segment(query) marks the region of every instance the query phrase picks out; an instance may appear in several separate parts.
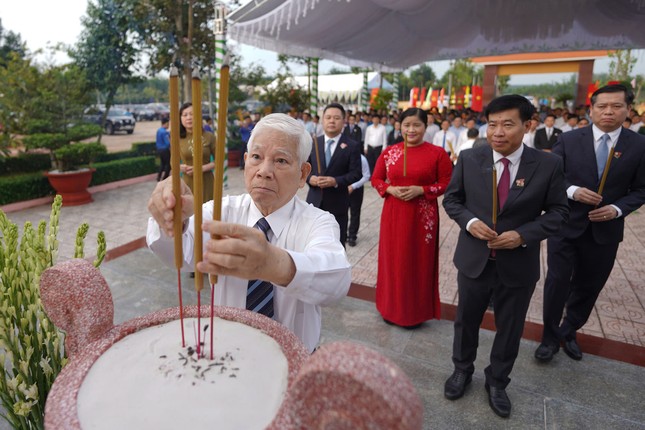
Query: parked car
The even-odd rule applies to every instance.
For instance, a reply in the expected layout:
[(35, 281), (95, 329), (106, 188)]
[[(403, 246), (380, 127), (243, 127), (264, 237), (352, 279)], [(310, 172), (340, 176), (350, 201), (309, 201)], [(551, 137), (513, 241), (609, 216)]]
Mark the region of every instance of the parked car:
[(145, 105), (137, 105), (133, 107), (133, 113), (137, 121), (150, 121), (158, 119), (156, 112), (152, 109)]
[(160, 103), (150, 103), (146, 105), (146, 108), (154, 111), (155, 113), (155, 119), (161, 119), (165, 117), (169, 117), (170, 111), (168, 105)]
[[(123, 109), (112, 107), (108, 112), (105, 122), (105, 133), (111, 135), (119, 131), (124, 131), (128, 134), (133, 134), (136, 123), (136, 119), (131, 113)], [(103, 111), (98, 109), (89, 109), (84, 116), (85, 121), (100, 125)]]

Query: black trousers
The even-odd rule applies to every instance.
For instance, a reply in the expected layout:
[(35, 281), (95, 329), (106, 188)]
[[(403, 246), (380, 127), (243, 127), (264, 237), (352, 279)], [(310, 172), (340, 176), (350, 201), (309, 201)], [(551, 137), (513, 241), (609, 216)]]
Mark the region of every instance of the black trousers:
[(364, 187), (362, 186), (358, 188), (353, 190), (349, 197), (350, 203), (349, 210), (350, 214), (348, 238), (355, 240), (357, 239), (357, 234), (359, 230), (360, 226), (360, 217), (362, 204), (364, 196)]
[(477, 354), (480, 325), (491, 298), (493, 301), (496, 332), (490, 356), (490, 364), (485, 370), (486, 381), (490, 386), (505, 388), (510, 381), (509, 377), (518, 354), (525, 318), (534, 289), (536, 284), (510, 288), (504, 285), (499, 278), (495, 260), (489, 260), (482, 274), (476, 279), (466, 277), (459, 271), (458, 276), (458, 289), (459, 299), (456, 318), (454, 324), (453, 361), (455, 368), (470, 374), (474, 373), (474, 364)]
[(367, 148), (367, 152), (366, 156), (370, 170), (370, 172), (373, 172), (374, 170), (375, 165), (381, 153), (382, 149), (382, 147), (376, 147), (368, 146)]
[[(587, 321), (592, 311), (598, 296), (605, 284), (613, 268), (619, 244), (618, 242), (605, 245), (596, 244), (590, 226), (579, 238), (569, 239), (555, 236), (547, 239), (547, 262), (548, 268), (544, 290), (543, 313), (544, 328), (542, 342), (551, 345), (558, 345), (561, 340), (568, 340), (575, 339), (575, 332), (581, 328)], [(566, 313), (562, 322), (563, 313), (566, 308)]]
[(160, 158), (160, 168), (157, 177), (157, 181), (165, 179), (170, 175), (171, 165), (170, 163), (171, 153), (169, 148), (164, 150), (159, 150), (157, 151)]

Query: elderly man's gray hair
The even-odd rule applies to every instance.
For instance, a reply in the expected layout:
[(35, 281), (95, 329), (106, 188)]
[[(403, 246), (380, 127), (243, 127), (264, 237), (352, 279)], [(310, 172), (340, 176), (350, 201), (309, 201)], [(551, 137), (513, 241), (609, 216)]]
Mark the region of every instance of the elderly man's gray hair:
[(298, 149), (298, 155), (300, 164), (306, 162), (311, 153), (312, 143), (312, 139), (302, 123), (285, 114), (279, 113), (274, 113), (266, 116), (261, 119), (253, 129), (248, 144), (248, 151), (250, 152), (253, 146), (254, 139), (263, 129), (269, 129), (281, 132), (285, 134), (287, 138), (292, 139), (296, 142)]

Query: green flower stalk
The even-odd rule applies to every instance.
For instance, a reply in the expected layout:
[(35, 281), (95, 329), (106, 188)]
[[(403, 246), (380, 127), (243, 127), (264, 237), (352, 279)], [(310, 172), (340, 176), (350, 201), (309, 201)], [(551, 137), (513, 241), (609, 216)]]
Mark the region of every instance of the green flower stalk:
[[(58, 252), (58, 238), (59, 218), (62, 201), (61, 196), (56, 196), (53, 204), (47, 234), (47, 223), (42, 221), (35, 230), (30, 222), (25, 222), (21, 240), (19, 240), (18, 227), (10, 221), (4, 213), (0, 210), (0, 363), (4, 364), (0, 376), (0, 400), (5, 410), (3, 417), (14, 429), (27, 430), (44, 429), (44, 411), (45, 401), (55, 379), (67, 362), (64, 347), (64, 334), (56, 329), (44, 312), (40, 299), (39, 284), (42, 272), (56, 263)], [(83, 243), (90, 227), (85, 222), (77, 230), (75, 256), (83, 258)], [(97, 268), (105, 256), (106, 248), (105, 234), (101, 231), (98, 235), (97, 259), (93, 262)]]

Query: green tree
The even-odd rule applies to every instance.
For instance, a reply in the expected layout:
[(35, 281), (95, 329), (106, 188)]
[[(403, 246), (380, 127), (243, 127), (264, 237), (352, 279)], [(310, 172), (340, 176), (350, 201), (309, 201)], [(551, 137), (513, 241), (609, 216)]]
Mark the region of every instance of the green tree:
[(467, 59), (458, 59), (452, 64), (448, 71), (446, 71), (440, 80), (438, 84), (446, 89), (448, 86), (451, 75), (452, 77), (452, 86), (457, 88), (464, 86), (471, 85), (474, 79), (480, 82), (483, 82), (483, 68), (472, 63), (470, 59), (466, 58)]
[(11, 31), (7, 31), (3, 28), (1, 18), (0, 21), (0, 67), (5, 67), (10, 58), (9, 59), (11, 53), (16, 53), (20, 57), (24, 57), (26, 54), (26, 45), (22, 41), (20, 35)]
[(632, 54), (631, 48), (626, 50), (617, 50), (608, 54), (609, 58), (611, 59), (609, 69), (609, 75), (611, 79), (626, 83), (630, 82), (633, 78), (632, 74), (635, 63), (636, 64), (637, 60), (636, 56)]
[(381, 88), (370, 104), (370, 108), (376, 111), (380, 111), (382, 110), (389, 111), (389, 105), (393, 98), (393, 94), (391, 91), (383, 90)]
[(107, 112), (114, 103), (114, 98), (120, 86), (132, 82), (134, 65), (137, 59), (137, 52), (132, 43), (133, 29), (132, 8), (128, 3), (120, 4), (115, 0), (96, 0), (88, 2), (87, 15), (82, 18), (83, 29), (80, 40), (75, 49), (70, 50), (70, 55), (84, 72), (88, 79), (90, 87), (106, 94), (105, 103), (106, 107), (101, 120), (101, 126), (105, 123)]
[(212, 0), (148, 0), (144, 1), (136, 0), (119, 0), (120, 3), (129, 5), (137, 22), (137, 28), (138, 42), (149, 57), (148, 73), (154, 74), (167, 69), (173, 63), (183, 71), (183, 97), (185, 101), (191, 100), (191, 79), (193, 66), (207, 65), (215, 63), (215, 40), (212, 27), (215, 13)]

